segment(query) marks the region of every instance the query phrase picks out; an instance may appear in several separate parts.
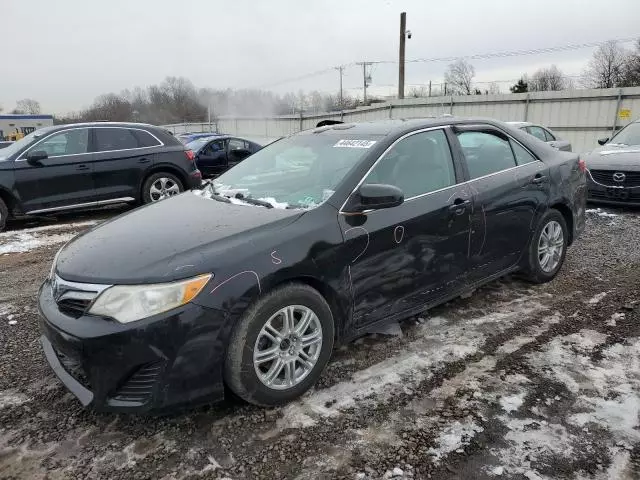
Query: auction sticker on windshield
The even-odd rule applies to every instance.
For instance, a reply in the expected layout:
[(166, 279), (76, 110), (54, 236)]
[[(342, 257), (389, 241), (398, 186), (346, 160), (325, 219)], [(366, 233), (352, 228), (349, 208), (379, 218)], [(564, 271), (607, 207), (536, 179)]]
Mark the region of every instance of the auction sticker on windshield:
[(365, 140), (355, 140), (341, 139), (332, 147), (337, 148), (363, 148), (367, 149), (372, 147), (377, 141)]

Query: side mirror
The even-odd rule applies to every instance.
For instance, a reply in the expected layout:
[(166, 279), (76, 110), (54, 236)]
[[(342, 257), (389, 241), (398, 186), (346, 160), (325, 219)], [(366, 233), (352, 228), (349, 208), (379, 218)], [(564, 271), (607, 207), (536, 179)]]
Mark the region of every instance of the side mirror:
[(602, 138), (598, 139), (598, 144), (600, 145), (604, 145), (609, 141), (609, 137), (604, 137), (606, 138)]
[(367, 210), (375, 210), (395, 207), (404, 203), (404, 195), (401, 189), (392, 185), (384, 184), (363, 184), (350, 198), (345, 207), (345, 211), (350, 212), (361, 212)]
[(26, 158), (28, 163), (32, 165), (38, 165), (41, 159), (42, 160), (48, 158), (48, 155), (46, 151), (30, 151)]

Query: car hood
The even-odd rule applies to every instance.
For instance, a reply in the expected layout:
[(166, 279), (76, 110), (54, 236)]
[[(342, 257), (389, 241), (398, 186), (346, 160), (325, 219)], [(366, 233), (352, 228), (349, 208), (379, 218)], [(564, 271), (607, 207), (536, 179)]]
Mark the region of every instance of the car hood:
[(618, 170), (623, 169), (629, 171), (640, 171), (640, 146), (628, 146), (620, 147), (608, 145), (597, 148), (588, 154), (585, 158), (586, 163), (588, 168), (593, 169)]
[(61, 250), (57, 260), (56, 271), (61, 278), (74, 282), (106, 284), (133, 284), (166, 282), (212, 271), (216, 264), (223, 264), (233, 249), (255, 249), (251, 239), (256, 230), (273, 229), (280, 230), (300, 217), (305, 212), (298, 210), (268, 209), (258, 206), (238, 205), (221, 202), (187, 192), (176, 197), (142, 207), (97, 226), (75, 238)]

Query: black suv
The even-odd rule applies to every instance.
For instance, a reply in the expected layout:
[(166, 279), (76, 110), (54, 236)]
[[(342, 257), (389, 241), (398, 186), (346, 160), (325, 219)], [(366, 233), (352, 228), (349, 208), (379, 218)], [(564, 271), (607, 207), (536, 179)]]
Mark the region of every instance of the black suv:
[(119, 203), (153, 202), (200, 185), (202, 176), (195, 163), (195, 155), (169, 132), (158, 127), (144, 124), (97, 122), (50, 127), (39, 129), (0, 151), (0, 232), (10, 216), (39, 214)]

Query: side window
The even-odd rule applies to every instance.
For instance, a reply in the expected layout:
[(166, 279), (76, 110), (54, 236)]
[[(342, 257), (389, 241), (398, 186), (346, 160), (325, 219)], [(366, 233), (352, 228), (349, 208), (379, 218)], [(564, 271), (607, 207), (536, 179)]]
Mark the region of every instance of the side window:
[(162, 144), (152, 135), (150, 133), (143, 130), (135, 130), (130, 130), (130, 131), (136, 139), (139, 147), (149, 147), (158, 146)]
[(515, 155), (517, 165), (521, 165), (533, 162), (537, 159), (527, 150), (519, 144), (512, 140), (511, 143), (512, 148)]
[(545, 142), (547, 141), (544, 131), (542, 128), (535, 126), (529, 126), (528, 129), (529, 133), (532, 135)]
[(229, 150), (233, 150), (246, 149), (245, 142), (242, 140), (233, 138), (229, 140)]
[(204, 155), (211, 156), (223, 150), (224, 150), (224, 141), (214, 141), (210, 143), (203, 149), (203, 151)]
[(96, 142), (95, 151), (99, 152), (104, 151), (122, 150), (138, 148), (138, 142), (130, 130), (123, 128), (94, 128)]
[(460, 132), (458, 138), (464, 152), (471, 180), (473, 179), (515, 167), (516, 163), (509, 141), (491, 133), (481, 132)]
[(546, 129), (541, 129), (544, 131), (546, 139), (546, 141), (555, 141), (556, 139), (551, 133), (551, 132)]
[(34, 146), (30, 151), (45, 151), (49, 157), (65, 155), (83, 154), (88, 152), (88, 137), (89, 129), (77, 129), (65, 131), (51, 136)]
[(391, 184), (401, 189), (406, 199), (454, 185), (456, 183), (454, 167), (450, 150), (444, 130), (433, 130), (412, 135), (402, 140), (389, 150), (368, 175), (363, 183), (370, 183)]

